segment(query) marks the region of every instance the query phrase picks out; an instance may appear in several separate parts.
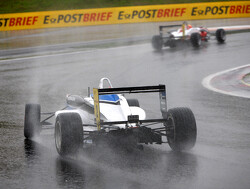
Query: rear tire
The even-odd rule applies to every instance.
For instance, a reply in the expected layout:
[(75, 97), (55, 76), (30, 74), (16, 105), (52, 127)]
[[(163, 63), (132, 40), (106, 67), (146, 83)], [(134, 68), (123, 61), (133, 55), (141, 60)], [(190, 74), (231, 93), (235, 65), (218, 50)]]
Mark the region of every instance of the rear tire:
[(168, 111), (167, 121), (168, 120), (166, 127), (168, 143), (172, 150), (177, 151), (182, 151), (189, 150), (194, 147), (195, 143), (196, 143), (197, 131), (195, 118), (193, 112), (188, 108), (173, 108)]
[(176, 42), (173, 35), (172, 34), (169, 38), (168, 43), (170, 48), (175, 48), (176, 46)]
[(170, 39), (169, 42), (169, 47), (172, 48), (176, 48), (176, 43), (174, 39)]
[(224, 43), (226, 39), (226, 33), (224, 29), (219, 29), (217, 30), (216, 31), (216, 38), (219, 44), (220, 43)]
[(154, 37), (153, 35), (152, 41), (152, 45), (154, 49), (158, 51), (162, 49), (163, 45), (163, 41), (161, 36), (159, 35), (155, 35)]
[(192, 46), (196, 48), (200, 47), (201, 43), (201, 37), (200, 33), (192, 33), (190, 39)]
[(138, 99), (127, 99), (127, 102), (129, 106), (131, 106), (140, 107)]
[(83, 128), (81, 118), (77, 113), (62, 113), (57, 116), (55, 126), (55, 142), (56, 148), (58, 152), (61, 156), (73, 155), (77, 154), (77, 153), (82, 146), (83, 144)]
[(38, 104), (26, 104), (25, 106), (25, 110), (24, 127), (24, 134), (25, 138), (30, 139), (36, 137), (34, 136), (39, 136), (41, 129), (40, 117), (41, 115), (41, 106)]

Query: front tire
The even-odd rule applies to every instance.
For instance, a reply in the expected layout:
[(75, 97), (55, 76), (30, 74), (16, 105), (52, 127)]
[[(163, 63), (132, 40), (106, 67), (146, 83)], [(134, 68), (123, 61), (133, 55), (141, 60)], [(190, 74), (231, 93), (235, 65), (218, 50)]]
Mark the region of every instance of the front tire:
[(169, 145), (173, 151), (182, 151), (189, 150), (194, 147), (195, 143), (196, 143), (197, 131), (196, 123), (194, 115), (192, 111), (188, 108), (173, 108), (168, 111), (166, 130), (167, 132), (167, 138)]
[(62, 113), (57, 116), (55, 126), (55, 140), (56, 148), (58, 152), (61, 156), (74, 155), (79, 151), (83, 144), (83, 128), (81, 118), (77, 113)]
[(153, 35), (152, 41), (152, 45), (154, 49), (158, 51), (162, 49), (163, 45), (163, 41), (161, 36), (159, 35), (155, 35), (154, 37)]
[(24, 127), (24, 134), (25, 138), (30, 139), (36, 137), (34, 136), (39, 136), (41, 129), (40, 117), (41, 115), (41, 106), (38, 104), (26, 104), (25, 106), (25, 110)]
[(226, 33), (224, 29), (219, 29), (217, 30), (216, 31), (216, 38), (219, 44), (220, 43), (224, 43), (226, 39)]
[(138, 99), (127, 99), (127, 102), (129, 106), (131, 106), (140, 107)]
[(200, 33), (192, 33), (190, 39), (192, 46), (196, 48), (199, 48), (201, 44), (201, 37)]

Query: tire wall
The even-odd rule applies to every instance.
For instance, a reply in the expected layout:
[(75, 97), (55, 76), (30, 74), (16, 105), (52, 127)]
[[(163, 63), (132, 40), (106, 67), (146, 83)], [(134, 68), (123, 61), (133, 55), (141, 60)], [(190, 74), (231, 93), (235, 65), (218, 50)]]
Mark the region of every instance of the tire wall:
[(13, 14), (0, 14), (0, 31), (14, 30), (48, 28), (63, 27), (86, 26), (94, 25), (117, 24), (149, 22), (156, 22), (179, 21), (189, 20), (210, 19), (238, 18), (243, 17), (250, 17), (250, 1), (233, 1), (229, 2), (199, 3), (180, 4), (160, 5), (125, 7), (106, 8), (94, 9), (71, 10), (38, 12), (33, 12)]

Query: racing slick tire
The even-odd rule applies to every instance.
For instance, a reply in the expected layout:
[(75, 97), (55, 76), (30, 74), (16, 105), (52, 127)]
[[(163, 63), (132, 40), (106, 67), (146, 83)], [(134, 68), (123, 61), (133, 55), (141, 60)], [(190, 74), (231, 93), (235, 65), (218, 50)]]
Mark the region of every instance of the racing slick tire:
[(216, 38), (219, 44), (220, 43), (224, 43), (226, 39), (226, 33), (224, 29), (217, 29), (216, 32)]
[(57, 116), (55, 124), (55, 143), (57, 151), (61, 156), (75, 155), (83, 145), (83, 128), (81, 118), (78, 113), (62, 113)]
[(153, 35), (152, 41), (152, 45), (154, 49), (159, 51), (160, 50), (162, 49), (163, 45), (163, 41), (161, 36), (159, 35), (155, 35), (154, 37)]
[(176, 47), (176, 43), (174, 39), (171, 39), (169, 42), (169, 47), (171, 48), (175, 48)]
[(199, 33), (195, 32), (197, 33), (192, 33), (190, 39), (192, 46), (196, 48), (200, 47), (201, 43), (201, 37), (200, 33)]
[(176, 46), (176, 42), (173, 35), (172, 34), (169, 38), (168, 43), (170, 48), (175, 48)]
[(179, 108), (174, 108), (169, 110), (167, 116), (167, 123), (166, 128), (167, 138), (169, 145), (173, 151), (184, 151), (189, 150), (194, 147), (194, 146), (196, 142), (197, 132), (196, 121), (193, 113), (190, 108), (181, 107)]
[(127, 99), (127, 102), (129, 106), (131, 106), (140, 107), (138, 99)]
[(41, 125), (40, 121), (41, 113), (41, 106), (38, 104), (26, 104), (25, 107), (24, 127), (24, 134), (25, 138), (30, 139), (36, 136), (40, 136), (39, 135), (41, 131)]

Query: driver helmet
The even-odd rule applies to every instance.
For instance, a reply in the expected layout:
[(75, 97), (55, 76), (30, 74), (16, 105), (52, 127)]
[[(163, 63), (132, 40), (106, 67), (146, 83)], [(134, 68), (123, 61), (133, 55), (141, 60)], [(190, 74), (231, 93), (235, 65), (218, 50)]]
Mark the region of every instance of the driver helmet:
[(188, 29), (192, 28), (192, 25), (188, 24), (187, 26), (187, 30)]

